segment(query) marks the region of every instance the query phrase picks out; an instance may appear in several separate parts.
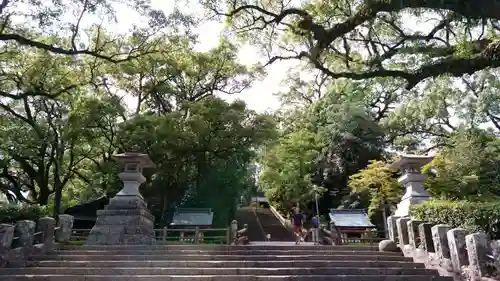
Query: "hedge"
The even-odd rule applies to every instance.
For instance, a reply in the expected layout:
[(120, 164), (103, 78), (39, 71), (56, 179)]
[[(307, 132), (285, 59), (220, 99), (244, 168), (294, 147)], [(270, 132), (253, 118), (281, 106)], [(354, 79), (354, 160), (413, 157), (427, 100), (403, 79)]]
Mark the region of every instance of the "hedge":
[(9, 204), (0, 206), (0, 223), (4, 223), (13, 224), (17, 221), (22, 220), (31, 220), (36, 221), (40, 218), (45, 216), (49, 214), (48, 209), (44, 206), (35, 205), (19, 204)]
[(459, 201), (436, 201), (432, 200), (421, 204), (411, 206), (410, 211), (411, 218), (432, 222), (438, 224), (447, 224), (453, 227), (458, 227), (466, 229), (471, 232), (484, 232), (491, 236), (492, 239), (500, 239), (500, 202), (481, 202)]

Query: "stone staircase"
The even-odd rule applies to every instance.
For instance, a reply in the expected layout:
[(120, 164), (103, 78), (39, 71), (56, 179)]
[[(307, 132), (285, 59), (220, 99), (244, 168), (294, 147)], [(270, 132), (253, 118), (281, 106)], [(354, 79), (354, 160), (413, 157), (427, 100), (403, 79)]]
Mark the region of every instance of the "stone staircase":
[(236, 219), (238, 223), (239, 227), (241, 227), (246, 224), (248, 225), (248, 229), (247, 234), (249, 241), (266, 241), (265, 235), (263, 232), (255, 214), (252, 207), (243, 207), (239, 208), (236, 214)]
[(299, 246), (283, 243), (283, 245), (256, 245), (236, 246), (214, 245), (167, 245), (145, 246), (93, 246), (89, 247), (65, 246), (52, 255), (33, 256), (27, 268), (0, 268), (0, 281), (101, 281), (120, 280), (143, 281), (199, 281), (203, 280), (226, 281), (345, 281), (451, 281), (451, 278), (438, 276), (436, 271), (425, 269), (423, 264), (417, 264), (397, 253), (380, 253), (375, 247), (335, 246), (313, 246), (303, 245)]
[(272, 212), (269, 208), (256, 208), (255, 212), (263, 228), (265, 233), (271, 235), (271, 241), (294, 241), (294, 237), (291, 231), (286, 228), (280, 221)]

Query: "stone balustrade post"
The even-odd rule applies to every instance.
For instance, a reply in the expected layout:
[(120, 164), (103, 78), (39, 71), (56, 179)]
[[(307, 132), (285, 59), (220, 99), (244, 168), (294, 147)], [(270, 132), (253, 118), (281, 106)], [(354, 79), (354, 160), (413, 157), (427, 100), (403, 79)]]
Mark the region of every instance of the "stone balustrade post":
[(235, 244), (236, 242), (238, 228), (238, 224), (236, 220), (233, 220), (231, 223), (231, 242), (232, 240), (231, 244)]
[(407, 222), (408, 234), (409, 242), (410, 246), (414, 249), (418, 249), (421, 243), (421, 238), (419, 235), (419, 225), (424, 223), (424, 221), (415, 220), (411, 220)]
[(487, 266), (487, 256), (491, 251), (489, 240), (486, 234), (482, 233), (473, 233), (475, 234), (466, 235), (465, 239), (466, 241), (466, 247), (468, 256), (469, 266), (471, 273), (471, 281), (479, 281), (486, 275), (487, 271), (486, 264)]
[(15, 237), (19, 237), (16, 243), (19, 247), (26, 247), (30, 248), (33, 246), (34, 236), (36, 224), (34, 221), (26, 220), (23, 220), (16, 222), (15, 227), (14, 234), (15, 232)]
[(432, 232), (431, 228), (435, 225), (434, 224), (425, 222), (427, 223), (423, 223), (418, 226), (419, 230), (419, 235), (421, 243), (424, 249), (427, 253), (435, 253), (435, 249), (433, 239)]
[(437, 257), (441, 266), (447, 269), (451, 269), (450, 252), (449, 245), (447, 237), (447, 232), (452, 229), (449, 225), (440, 224), (432, 227), (431, 230), (433, 238), (434, 247), (436, 252)]
[(447, 231), (447, 236), (450, 252), (450, 256), (453, 269), (454, 272), (460, 274), (462, 266), (466, 266), (469, 265), (468, 257), (465, 238), (466, 236), (466, 230), (459, 228), (455, 228)]
[(70, 215), (63, 214), (58, 216), (59, 220), (58, 221), (58, 227), (59, 227), (56, 231), (56, 241), (62, 243), (67, 242), (69, 241), (71, 237), (74, 219), (74, 217)]
[(56, 221), (54, 218), (50, 217), (44, 217), (39, 219), (38, 224), (38, 231), (42, 232), (42, 238), (43, 250), (46, 254), (47, 253), (53, 252), (54, 248), (54, 237), (55, 231)]
[(387, 224), (389, 235), (389, 239), (395, 242), (396, 243), (398, 243), (398, 236), (397, 219), (401, 217), (395, 216), (389, 216), (387, 219)]
[(0, 224), (0, 268), (4, 267), (8, 259), (7, 260), (7, 255), (9, 251), (11, 248), (14, 235), (14, 226), (9, 224)]
[(12, 243), (14, 236), (14, 226), (9, 224), (0, 224), (0, 255), (1, 255), (11, 249)]
[(408, 226), (407, 224), (410, 219), (409, 217), (401, 217), (396, 220), (398, 233), (399, 241), (399, 247), (402, 248), (406, 245), (410, 244), (409, 243), (408, 230)]
[(27, 258), (32, 254), (33, 250), (34, 236), (36, 224), (34, 221), (28, 220), (22, 220), (16, 222), (14, 230), (14, 235), (17, 239), (14, 244), (16, 248), (9, 252), (9, 256), (8, 257), (9, 263), (19, 267), (24, 267), (26, 263)]

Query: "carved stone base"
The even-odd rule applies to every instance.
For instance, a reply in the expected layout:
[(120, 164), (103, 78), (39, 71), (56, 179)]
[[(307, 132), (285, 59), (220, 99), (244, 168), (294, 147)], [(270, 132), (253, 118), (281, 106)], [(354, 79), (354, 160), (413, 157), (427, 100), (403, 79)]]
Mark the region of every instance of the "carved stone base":
[(141, 244), (150, 245), (155, 243), (154, 224), (154, 216), (147, 210), (145, 201), (140, 196), (124, 196), (118, 195), (111, 199), (109, 205), (103, 210), (97, 211), (97, 218), (95, 226), (93, 227), (85, 244), (88, 245), (106, 245), (129, 244)]

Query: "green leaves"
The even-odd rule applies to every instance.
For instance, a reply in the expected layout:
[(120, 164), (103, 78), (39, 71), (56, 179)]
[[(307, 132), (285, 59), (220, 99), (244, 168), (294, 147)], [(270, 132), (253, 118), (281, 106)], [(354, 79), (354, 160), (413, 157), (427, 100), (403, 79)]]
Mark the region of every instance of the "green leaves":
[(404, 188), (398, 182), (395, 176), (396, 172), (390, 169), (387, 163), (380, 161), (371, 161), (365, 169), (361, 170), (357, 173), (350, 176), (348, 186), (352, 191), (363, 195), (367, 195), (370, 199), (369, 213), (370, 215), (386, 206), (396, 206), (396, 204), (400, 202), (401, 197), (404, 193)]
[(306, 130), (302, 129), (283, 136), (261, 152), (260, 162), (262, 166), (259, 179), (260, 185), (270, 200), (278, 204), (278, 208), (285, 208), (294, 202), (298, 202), (306, 204), (314, 199), (314, 189), (311, 180), (311, 176), (314, 169), (314, 163), (321, 149), (318, 136)]
[(152, 205), (153, 212), (160, 218), (177, 206), (213, 208), (218, 215), (216, 224), (220, 226), (227, 225), (238, 199), (249, 189), (255, 189), (254, 174), (252, 166), (255, 155), (254, 151), (275, 134), (275, 124), (269, 116), (257, 114), (247, 109), (243, 102), (237, 101), (230, 104), (218, 98), (209, 97), (194, 103), (185, 103), (180, 106), (183, 110), (160, 115), (140, 115), (129, 120), (122, 125), (121, 137), (125, 151), (137, 145), (141, 150), (148, 153), (157, 166), (156, 175), (144, 189), (143, 194)]
[(480, 202), (458, 201), (430, 201), (422, 204), (412, 205), (410, 211), (412, 218), (429, 221), (438, 224), (446, 224), (456, 228), (464, 228), (471, 232), (476, 232), (480, 231), (489, 234), (492, 239), (498, 239), (500, 236), (500, 230), (497, 225), (500, 219), (500, 204), (497, 202)]
[(500, 163), (500, 142), (494, 134), (485, 132), (480, 130), (462, 130), (453, 135), (447, 142), (447, 146), (439, 153), (433, 161), (424, 167), (423, 172), (432, 175), (426, 182), (426, 188), (431, 193), (434, 198), (438, 198), (450, 200), (482, 200), (494, 197), (500, 196), (500, 181), (498, 164)]

